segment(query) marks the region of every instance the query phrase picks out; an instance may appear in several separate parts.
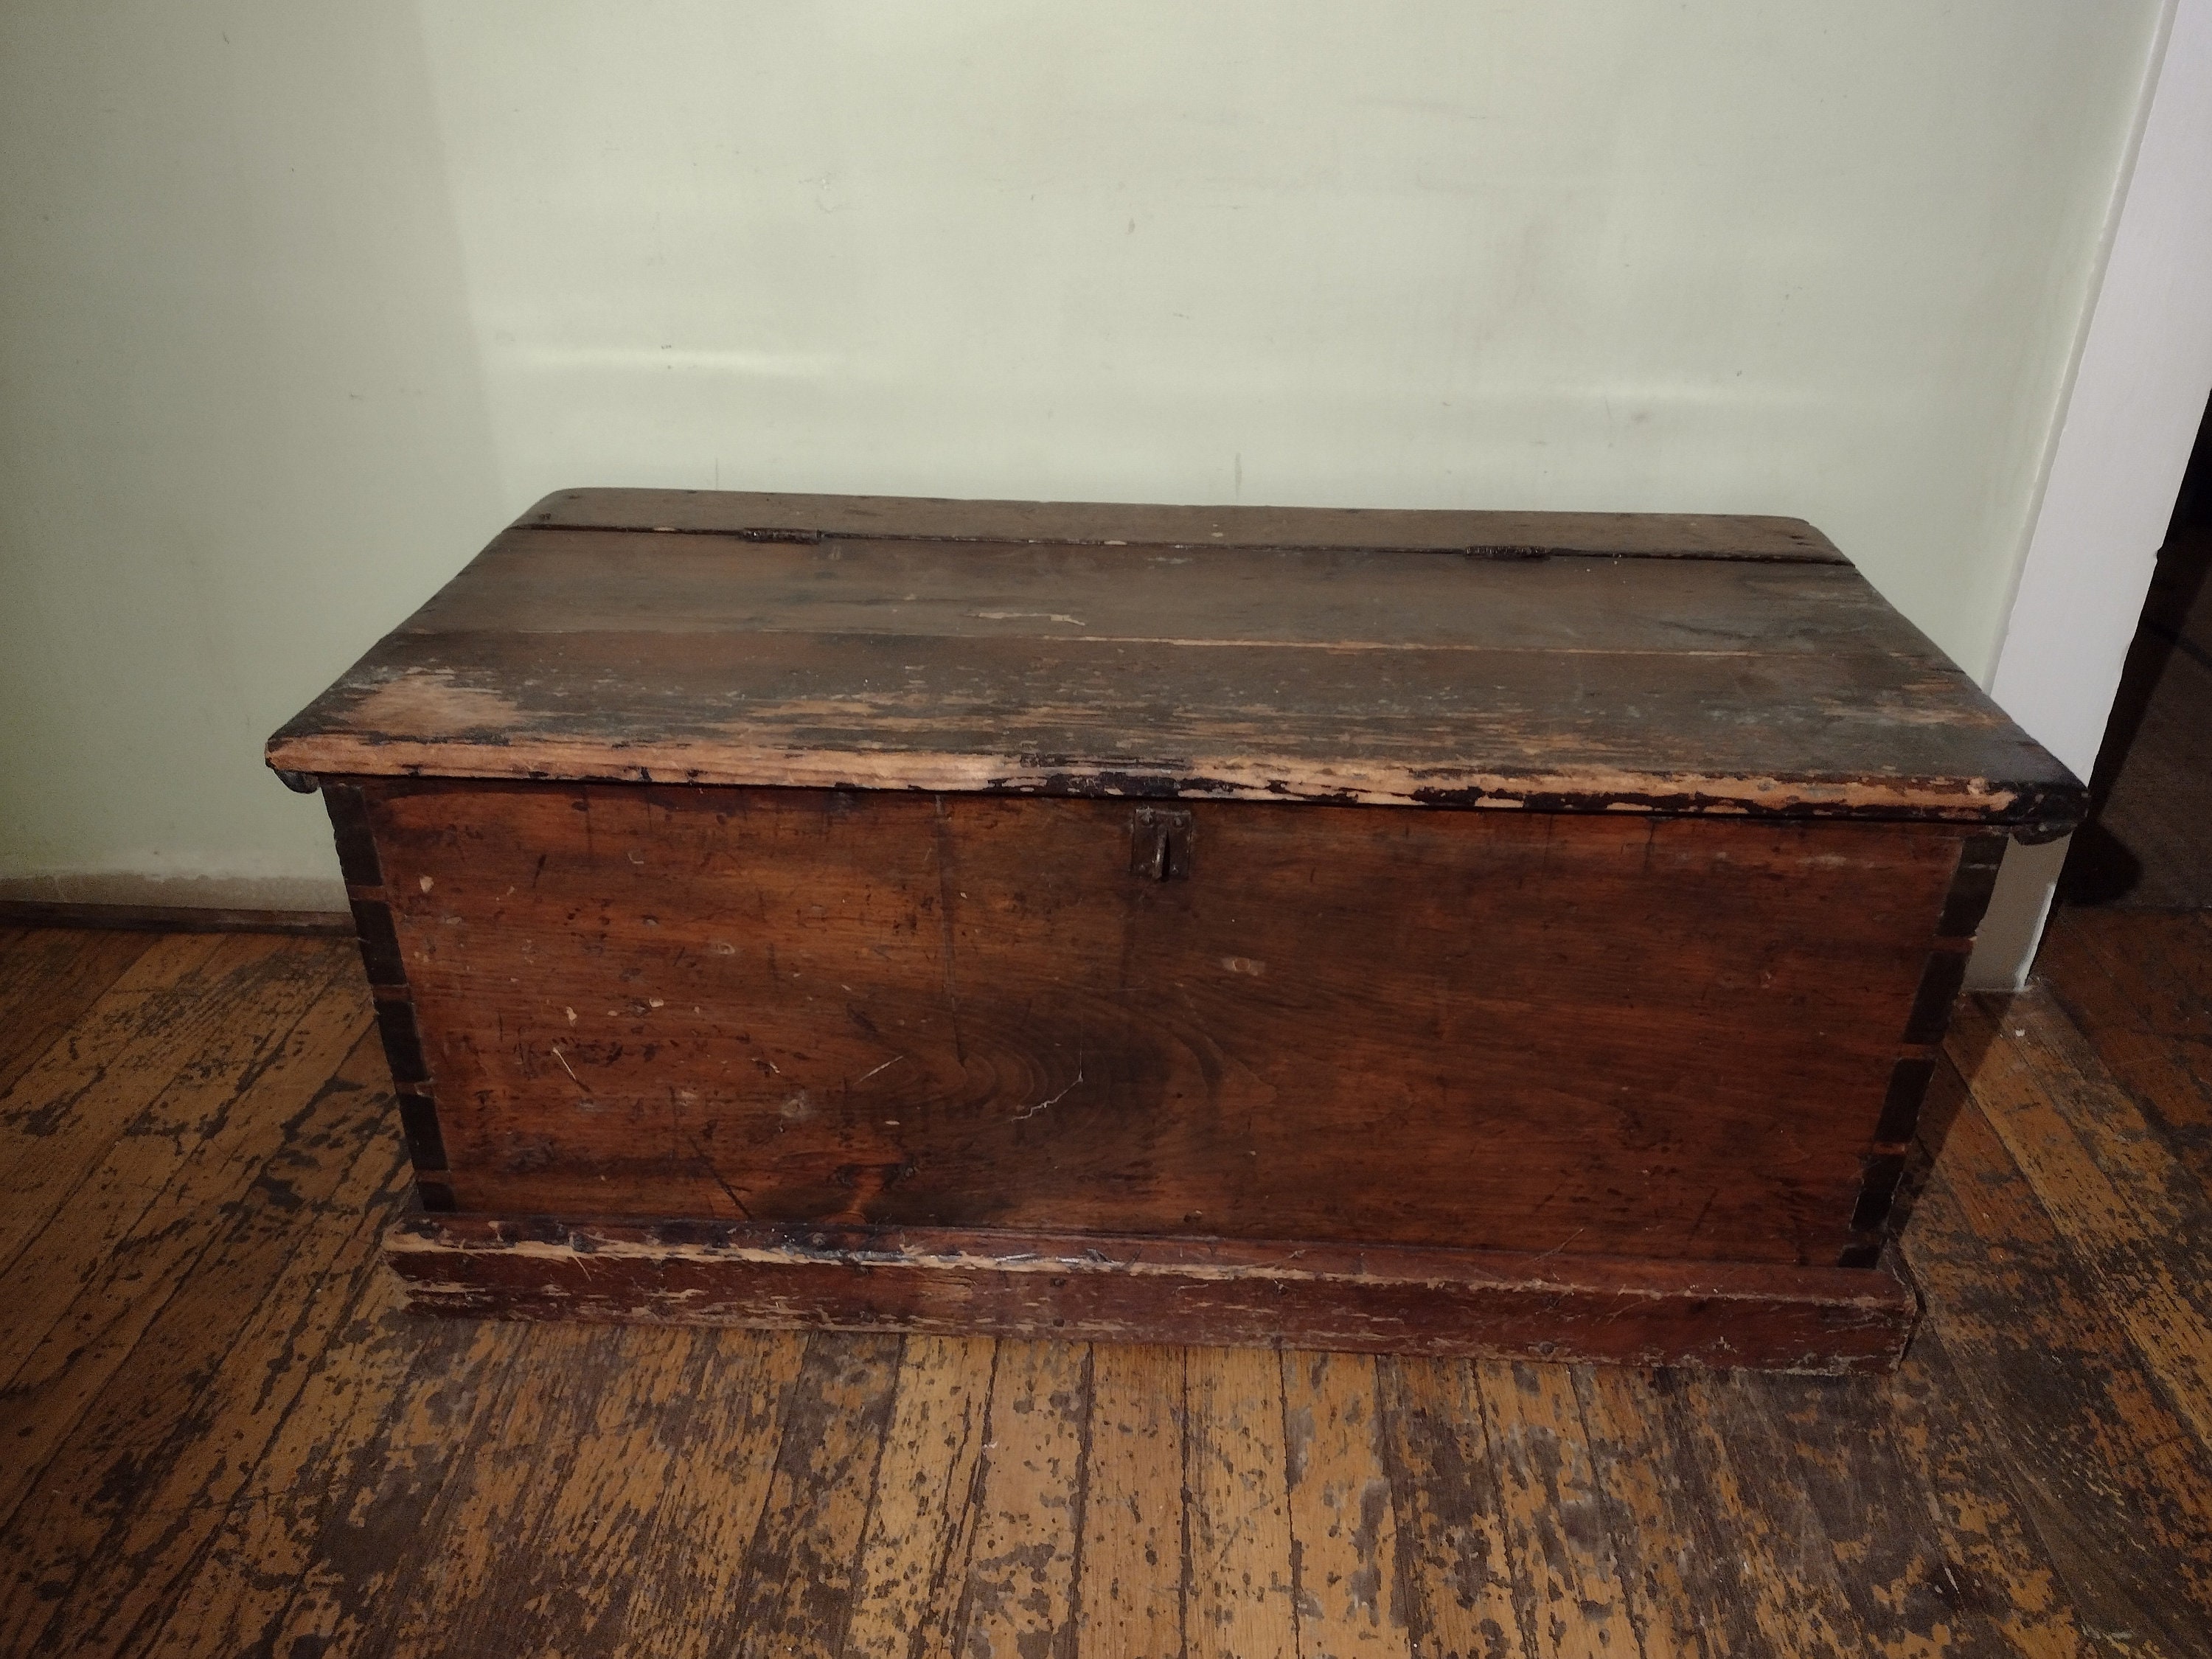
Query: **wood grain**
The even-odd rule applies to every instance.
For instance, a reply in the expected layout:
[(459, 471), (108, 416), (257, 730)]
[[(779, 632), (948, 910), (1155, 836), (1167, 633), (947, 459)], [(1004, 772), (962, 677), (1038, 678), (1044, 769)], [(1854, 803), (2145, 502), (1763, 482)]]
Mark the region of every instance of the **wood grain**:
[(1407, 1626), (1412, 1651), (1425, 1659), (1496, 1659), (1524, 1653), (1515, 1565), (1509, 1558), (1499, 1464), (1491, 1455), (1485, 1407), (1470, 1363), (1393, 1357), (1377, 1365), (1382, 1452), (1390, 1482), (1398, 1552), (1390, 1595)]
[(1293, 1588), (1302, 1655), (1350, 1656), (1403, 1654), (1408, 1646), (1405, 1611), (1397, 1595), (1395, 1520), (1382, 1442), (1376, 1360), (1361, 1354), (1285, 1354), (1281, 1362), (1286, 1479), (1294, 1557)]
[(1826, 1540), (1837, 1587), (1863, 1641), (1887, 1630), (1898, 1649), (1965, 1656), (2007, 1654), (2012, 1646), (1986, 1617), (1989, 1608), (1969, 1599), (1942, 1533), (1897, 1525), (1895, 1516), (1927, 1502), (1923, 1483), (1895, 1428), (1893, 1413), (1868, 1401), (1814, 1379), (1747, 1379), (1738, 1394), (1785, 1451), (1778, 1481), (1802, 1491), (1813, 1528)]
[[(293, 787), (325, 787), (424, 1209), (468, 1213), (1423, 1246), (1575, 1257), (1872, 1268), (1887, 1244), (1929, 1049), (1942, 1037), (2003, 836), (2049, 836), (2078, 817), (2082, 788), (1797, 520), (1124, 507), (605, 491), (549, 497), (271, 741), (270, 759)], [(989, 1267), (923, 1289), (910, 1261), (834, 1301), (837, 1326), (936, 1332), (930, 1297), (980, 1292), (992, 1331), (1185, 1340), (1192, 1322), (1085, 1273), (1066, 1307)], [(426, 1250), (412, 1264), (465, 1271), (441, 1305), (672, 1318), (671, 1272), (726, 1322), (747, 1303), (727, 1254), (623, 1267), (616, 1296), (571, 1290), (578, 1263)], [(1844, 1313), (1840, 1343), (1802, 1328), (1803, 1294), (1759, 1292), (1754, 1363), (1821, 1369), (1880, 1362), (1863, 1342), (1899, 1304)], [(1480, 1297), (1494, 1329), (1423, 1348), (1405, 1297), (1389, 1310), (1414, 1352), (1577, 1354), (1542, 1345), (1503, 1271)], [(1679, 1305), (1602, 1356), (1710, 1361), (1720, 1352)], [(1364, 1348), (1341, 1307), (1305, 1279), (1282, 1310), (1293, 1340)], [(759, 1320), (787, 1327), (826, 1263), (791, 1258)], [(1271, 1328), (1217, 1295), (1208, 1306), (1255, 1339)]]
[[(290, 1195), (268, 1166), (291, 1136), (293, 1117), (316, 1109), (329, 1091), (358, 1094), (376, 1088), (375, 1055), (360, 1049), (363, 1020), (357, 999), (312, 979), (270, 999), (271, 1024), (243, 1054), (203, 1049), (159, 1101), (159, 1114), (143, 1114), (18, 1257), (9, 1271), (21, 1288), (13, 1302), (14, 1328), (0, 1359), (0, 1385), (10, 1399), (50, 1398), (96, 1389), (105, 1365), (119, 1363), (137, 1339), (136, 1318), (160, 1308), (155, 1287), (173, 1288), (191, 1274), (196, 1259), (210, 1242), (199, 1218), (234, 1208), (251, 1198), (281, 1206)], [(283, 1112), (240, 1111), (247, 1085)], [(352, 1128), (373, 1135), (383, 1127), (380, 1100)], [(87, 1261), (100, 1265), (88, 1279), (71, 1270)]]
[(1309, 647), (1366, 651), (1425, 647), (1589, 654), (1668, 651), (1731, 656), (1874, 653), (1940, 663), (1941, 653), (1864, 585), (1844, 583), (1832, 568), (1705, 562), (1593, 561), (1565, 570), (1528, 560), (1470, 577), (1466, 561), (1374, 551), (1263, 550), (1208, 550), (1201, 562), (1150, 550), (1007, 548), (903, 540), (737, 547), (699, 538), (515, 529), (494, 540), (461, 582), (437, 594), (394, 630), (400, 635), (638, 633), (876, 635), (911, 640), (1042, 640)]
[(2137, 1108), (2202, 1187), (2212, 1181), (2212, 921), (2203, 912), (2102, 911), (2067, 907), (2057, 911), (2036, 962), (2036, 973), (2116, 1079), (2127, 1088)]
[(1818, 1374), (1885, 1371), (1895, 1364), (1917, 1313), (1912, 1291), (1881, 1270), (1515, 1255), (1404, 1247), (750, 1224), (655, 1223), (416, 1214), (392, 1228), (385, 1253), (420, 1310), (472, 1317), (720, 1324), (769, 1329), (818, 1329), (1219, 1345), (1768, 1370)]
[(1294, 1541), (1289, 1513), (1285, 1437), (1280, 1369), (1274, 1355), (1247, 1350), (1199, 1350), (1186, 1356), (1186, 1451), (1183, 1487), (1188, 1543), (1184, 1631), (1191, 1650), (1261, 1659), (1297, 1659), (1299, 1626)]
[(1087, 1442), (1079, 1654), (1113, 1659), (1167, 1659), (1187, 1652), (1186, 1612), (1188, 1591), (1182, 1492), (1186, 1454), (1185, 1360), (1181, 1350), (1152, 1345), (1099, 1344), (1091, 1348), (1091, 1397)]
[(1844, 1249), (1898, 1050), (1961, 842), (1954, 829), (1443, 814), (1194, 805), (1192, 878), (1161, 883), (1131, 874), (1127, 806), (769, 791), (370, 785), (370, 807), (459, 1205), (463, 1210), (1453, 1243), (1520, 1251), (1826, 1264)]
[(972, 1500), (975, 1510), (964, 1576), (951, 1632), (953, 1650), (986, 1654), (1067, 1652), (1076, 1635), (1075, 1604), (1083, 1587), (1082, 1543), (1085, 1528), (1085, 1445), (1088, 1428), (1091, 1352), (1080, 1345), (1050, 1342), (1006, 1342), (1000, 1345), (989, 1402), (988, 1435), (979, 1462)]
[[(78, 1507), (73, 1528), (42, 1528), (33, 1547), (52, 1571), (98, 1527), (105, 1532), (70, 1589), (68, 1628), (80, 1651), (119, 1652), (141, 1645), (167, 1622), (180, 1586), (198, 1573), (210, 1542), (206, 1528), (178, 1527), (179, 1515), (224, 1512), (241, 1496), (294, 1408), (307, 1378), (306, 1367), (270, 1367), (269, 1351), (288, 1340), (317, 1349), (335, 1337), (375, 1240), (382, 1203), (398, 1184), (399, 1169), (388, 1143), (359, 1133), (356, 1102), (351, 1110), (309, 1126), (289, 1159), (303, 1201), (325, 1201), (333, 1216), (352, 1216), (355, 1225), (303, 1250), (280, 1209), (248, 1210), (216, 1260), (162, 1309), (169, 1329), (149, 1331), (132, 1352), (132, 1364), (185, 1385), (172, 1399), (181, 1407), (150, 1456), (115, 1458), (146, 1431), (143, 1420), (113, 1413), (116, 1395), (108, 1393), (60, 1455), (72, 1462), (88, 1453), (105, 1464), (97, 1492)], [(198, 1370), (176, 1369), (213, 1326), (234, 1340), (219, 1362)], [(66, 1464), (48, 1469), (48, 1480), (81, 1488), (84, 1473)], [(244, 1308), (225, 1294), (259, 1276), (261, 1294)], [(221, 1422), (220, 1435), (195, 1432), (204, 1421)]]
[[(493, 777), (1096, 794), (1943, 818), (2027, 825), (2045, 834), (2079, 819), (2081, 788), (1803, 525), (1611, 517), (1444, 516), (1407, 539), (1425, 515), (1230, 514), (1206, 531), (1184, 509), (1126, 509), (1127, 536), (1098, 537), (1093, 510), (889, 502), (843, 509), (884, 532), (830, 537), (744, 524), (754, 503), (631, 501), (613, 492), (529, 515), (270, 741), (270, 763), (290, 774)], [(676, 519), (696, 531), (725, 508), (740, 522), (729, 534), (582, 527), (587, 520)], [(1158, 511), (1198, 538), (1177, 552), (1139, 525)], [(1544, 557), (1438, 556), (1502, 546)], [(817, 501), (802, 511), (817, 525), (840, 515)]]
[(1515, 1614), (1523, 1644), (1531, 1651), (1600, 1655), (1633, 1651), (1638, 1643), (1628, 1614), (1611, 1528), (1604, 1515), (1570, 1373), (1553, 1366), (1494, 1365), (1477, 1367), (1489, 1455), (1498, 1467), (1500, 1531), (1516, 1589)]
[(33, 1063), (81, 1018), (152, 943), (143, 935), (60, 928), (0, 928), (0, 1099)]
[(234, 1032), (213, 1036), (229, 1012), (229, 997), (286, 974), (290, 964), (274, 957), (263, 942), (235, 942), (209, 937), (161, 939), (120, 975), (72, 1026), (66, 1040), (47, 1046), (0, 1097), (0, 1269), (13, 1261), (112, 1148), (118, 1127), (145, 1109), (202, 1041), (237, 1042)]
[(901, 1346), (896, 1338), (820, 1334), (809, 1338), (804, 1361), (790, 1389), (763, 1508), (744, 1556), (743, 1580), (734, 1594), (733, 1651), (748, 1656), (836, 1655), (842, 1647), (860, 1569), (859, 1556), (896, 1389)]
[[(665, 1462), (634, 1470), (629, 1489), (641, 1510), (641, 1527), (611, 1551), (611, 1566), (632, 1581), (626, 1616), (611, 1654), (708, 1659), (731, 1646), (749, 1553), (776, 1467), (771, 1449), (778, 1443), (806, 1352), (803, 1338), (765, 1334), (736, 1345), (712, 1332), (660, 1332), (678, 1344), (684, 1368), (665, 1402), (656, 1401), (649, 1422), (653, 1455)], [(626, 1425), (608, 1435), (611, 1459), (637, 1453), (641, 1436)], [(557, 1607), (545, 1620), (550, 1630), (560, 1628)], [(654, 1564), (651, 1571), (635, 1571), (640, 1562)]]
[[(508, 1547), (552, 1553), (589, 1544), (562, 1527), (561, 1502), (574, 1485), (591, 1483), (587, 1461), (593, 1423), (610, 1376), (629, 1369), (617, 1363), (623, 1332), (555, 1326), (538, 1333), (489, 1413), (473, 1455), (451, 1473), (443, 1498), (443, 1527), (456, 1540), (467, 1540), (446, 1565), (431, 1597), (419, 1593), (396, 1597), (389, 1652), (414, 1656), (520, 1648), (534, 1613), (526, 1588), (502, 1570)], [(609, 1626), (619, 1622), (631, 1580), (603, 1555), (584, 1554), (562, 1577), (563, 1601), (556, 1640), (606, 1649)], [(587, 1518), (617, 1520), (617, 1511)]]
[(1960, 1390), (1960, 1407), (1978, 1423), (1996, 1457), (1982, 1481), (2017, 1500), (2085, 1623), (2100, 1632), (2126, 1632), (2132, 1650), (2182, 1656), (2212, 1650), (2212, 1470), (2191, 1429), (2142, 1364), (2100, 1284), (2069, 1249), (1993, 1128), (1978, 1109), (1960, 1110), (1907, 1241), (1907, 1254)]
[(908, 1340), (902, 1356), (898, 1393), (876, 1472), (875, 1492), (846, 1642), (848, 1653), (879, 1659), (902, 1659), (910, 1652), (948, 1651), (966, 1595), (964, 1565), (973, 1553), (981, 1513), (977, 1504), (985, 1445), (990, 1439), (1000, 1349), (994, 1342), (968, 1339), (917, 1337)]
[[(1669, 1444), (1671, 1472), (1687, 1488), (1691, 1553), (1713, 1560), (1717, 1569), (1708, 1581), (1708, 1605), (1725, 1651), (1802, 1653), (1808, 1659), (1850, 1659), (1872, 1646), (1850, 1602), (1833, 1552), (1790, 1468), (1790, 1446), (1760, 1407), (1753, 1378), (1716, 1376), (1664, 1379), (1655, 1392), (1662, 1402), (1656, 1413)], [(1887, 1627), (1902, 1635), (1901, 1620)]]
[[(270, 743), (270, 765), (319, 775), (407, 775), (921, 790), (1025, 795), (1308, 800), (1381, 805), (1946, 820), (2062, 833), (2078, 818), (2077, 786), (1948, 668), (1905, 657), (1485, 652), (1413, 646), (1384, 651), (1106, 640), (965, 639), (929, 647), (896, 635), (723, 635), (609, 630), (529, 638), (492, 633), (397, 635)], [(1854, 711), (1925, 708), (1949, 698), (1959, 705), (1941, 716), (1881, 722)]]
[[(394, 1539), (380, 1536), (362, 1552), (332, 1512), (364, 1474), (363, 1450), (378, 1447), (385, 1419), (408, 1394), (410, 1371), (424, 1359), (422, 1345), (409, 1339), (421, 1327), (398, 1310), (396, 1285), (387, 1274), (357, 1276), (348, 1296), (331, 1297), (341, 1334), (319, 1354), (301, 1356), (302, 1387), (237, 1500), (207, 1522), (205, 1547), (195, 1570), (178, 1589), (167, 1620), (150, 1648), (193, 1659), (229, 1659), (243, 1652), (285, 1650), (275, 1643), (298, 1597), (313, 1601), (316, 1584), (329, 1578), (329, 1556), (337, 1555), (361, 1571)], [(471, 1328), (454, 1324), (428, 1344), (433, 1368), (467, 1360)]]
[[(2044, 1552), (2032, 1516), (2006, 1480), (1992, 1476), (2005, 1461), (1999, 1442), (1980, 1419), (1953, 1366), (1944, 1335), (1924, 1327), (1898, 1376), (1887, 1402), (1907, 1468), (1918, 1471), (1925, 1485), (1925, 1501), (1940, 1529), (1930, 1543), (1941, 1562), (1942, 1588), (1948, 1588), (1961, 1619), (1987, 1618), (2007, 1651), (2050, 1659), (2069, 1659), (2097, 1651), (2062, 1577)], [(1897, 1528), (1895, 1516), (1884, 1516), (1882, 1525)]]
[[(284, 1200), (245, 1205), (223, 1190), (201, 1191), (192, 1208), (88, 1261), (108, 1316), (71, 1348), (34, 1352), (39, 1370), (0, 1396), (12, 1449), (0, 1556), (15, 1568), (0, 1599), (0, 1651), (27, 1652), (65, 1630), (95, 1650), (121, 1650), (146, 1621), (158, 1620), (177, 1581), (196, 1567), (208, 1534), (174, 1528), (173, 1516), (201, 1510), (219, 1516), (260, 1459), (304, 1378), (302, 1369), (269, 1365), (271, 1347), (297, 1334), (312, 1350), (332, 1338), (350, 1297), (316, 1296), (324, 1283), (349, 1287), (365, 1267), (384, 1217), (376, 1200), (395, 1176), (395, 1149), (362, 1121), (380, 1098), (365, 1081), (348, 1088), (308, 1087), (257, 1120), (272, 1136), (258, 1159), (264, 1177), (281, 1172)], [(175, 1234), (196, 1248), (180, 1267), (132, 1273), (130, 1246), (163, 1245)], [(309, 1204), (342, 1218), (309, 1242), (289, 1218)], [(134, 1285), (141, 1300), (120, 1299)]]
[(1608, 1523), (1615, 1575), (1622, 1587), (1629, 1620), (1642, 1654), (1707, 1656), (1759, 1650), (1739, 1635), (1746, 1598), (1734, 1575), (1740, 1563), (1698, 1539), (1698, 1528), (1711, 1523), (1702, 1467), (1669, 1431), (1670, 1373), (1577, 1368), (1573, 1381), (1590, 1464), (1590, 1478)]
[[(11, 1322), (0, 1349), (0, 1395), (27, 1416), (0, 1485), (0, 1516), (12, 1511), (40, 1466), (211, 1243), (206, 1217), (241, 1203), (258, 1182), (281, 1183), (268, 1161), (288, 1140), (294, 1115), (313, 1110), (362, 1033), (358, 999), (340, 989), (343, 945), (318, 940), (269, 952), (218, 992), (260, 999), (266, 1024), (246, 1025), (176, 1019), (173, 1002), (126, 994), (95, 1024), (101, 1039), (79, 1055), (61, 1044), (0, 1105), (24, 1139), (9, 1176), (32, 1187), (0, 1224), (19, 1243), (10, 1263)], [(142, 1040), (125, 1065), (107, 1044), (144, 1032), (150, 1019), (180, 1042)], [(288, 1189), (271, 1183), (259, 1192), (264, 1202), (283, 1203)], [(244, 1110), (248, 1089), (264, 1090), (262, 1111)], [(119, 1133), (109, 1113), (125, 1112)]]
[(1978, 1103), (2051, 1218), (2096, 1279), (2105, 1302), (2164, 1380), (2166, 1396), (2203, 1446), (2212, 1449), (2212, 1297), (2198, 1242), (2212, 1237), (2212, 1202), (2166, 1149), (2044, 994), (2031, 988), (1998, 1014), (1976, 1005), (1964, 1011), (1960, 1041), (1983, 1051), (1974, 1079)]
[(1842, 562), (1842, 556), (1821, 533), (1800, 520), (1747, 515), (1487, 511), (1075, 503), (657, 489), (581, 489), (554, 491), (519, 517), (517, 525), (746, 535), (762, 538), (911, 537), (990, 544), (1344, 549), (1578, 552), (1611, 556), (1694, 556)]
[(522, 1346), (480, 1328), (459, 1323), (404, 1344), (411, 1365), (398, 1387), (377, 1402), (383, 1409), (364, 1436), (340, 1447), (327, 1474), (331, 1484), (291, 1511), (305, 1525), (304, 1569), (264, 1628), (269, 1651), (278, 1654), (387, 1650), (407, 1597), (422, 1580), (410, 1559), (415, 1540), (446, 1536), (449, 1485), (481, 1449), (514, 1377)]

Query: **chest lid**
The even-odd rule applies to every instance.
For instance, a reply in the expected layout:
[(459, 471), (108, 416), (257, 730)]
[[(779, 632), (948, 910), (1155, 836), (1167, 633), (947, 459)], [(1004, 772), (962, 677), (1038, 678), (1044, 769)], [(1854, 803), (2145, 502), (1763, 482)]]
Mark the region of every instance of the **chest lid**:
[(1756, 517), (1162, 507), (582, 489), (542, 501), (269, 742), (269, 763), (286, 772), (1309, 800), (1413, 805), (1935, 818), (2056, 829), (2080, 817), (2082, 788), (1802, 520)]

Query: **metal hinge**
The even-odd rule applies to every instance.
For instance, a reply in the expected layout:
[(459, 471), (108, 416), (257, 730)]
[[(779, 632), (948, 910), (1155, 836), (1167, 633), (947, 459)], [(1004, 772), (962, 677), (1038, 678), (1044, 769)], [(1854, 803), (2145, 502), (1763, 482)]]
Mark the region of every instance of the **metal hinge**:
[(1131, 873), (1162, 881), (1188, 878), (1191, 872), (1193, 830), (1191, 812), (1187, 810), (1139, 806), (1133, 815)]

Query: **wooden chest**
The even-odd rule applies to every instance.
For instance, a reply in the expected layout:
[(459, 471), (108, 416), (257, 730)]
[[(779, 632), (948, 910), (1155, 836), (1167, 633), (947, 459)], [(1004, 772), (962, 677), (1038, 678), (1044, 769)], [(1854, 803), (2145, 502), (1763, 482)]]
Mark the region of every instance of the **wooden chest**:
[(422, 1196), (386, 1247), (418, 1305), (472, 1314), (997, 1333), (1837, 1370), (1893, 1364), (1917, 1304), (1881, 1257), (1921, 1097), (2006, 835), (2052, 836), (2079, 817), (2081, 789), (1802, 521), (1723, 517), (1196, 508), (580, 489), (542, 501), (270, 743), (270, 763), (329, 804)]

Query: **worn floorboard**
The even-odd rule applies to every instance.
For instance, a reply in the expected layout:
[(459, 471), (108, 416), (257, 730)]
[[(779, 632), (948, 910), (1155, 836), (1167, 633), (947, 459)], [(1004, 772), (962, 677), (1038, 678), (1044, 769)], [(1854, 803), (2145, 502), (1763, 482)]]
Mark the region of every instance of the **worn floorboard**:
[(0, 928), (0, 1095), (4, 1095), (24, 1070), (58, 1040), (154, 942), (149, 934), (105, 930)]
[(2202, 1186), (2212, 1183), (2212, 913), (2063, 908), (2055, 913), (2036, 970), (2076, 1029), (2086, 1037), (2112, 1078), (2129, 1091), (2145, 1119)]
[(269, 1656), (441, 1654), (933, 1656), (1631, 1656), (2212, 1655), (2212, 925), (2196, 914), (2062, 912), (2038, 989), (1964, 1011), (1931, 1100), (1930, 1123), (1949, 1122), (1905, 1241), (1929, 1319), (1898, 1376), (1835, 1381), (1229, 1351), (427, 1321), (399, 1312), (373, 1244), (405, 1188), (390, 1098), (347, 947), (328, 940), (0, 930), (0, 1652)]

